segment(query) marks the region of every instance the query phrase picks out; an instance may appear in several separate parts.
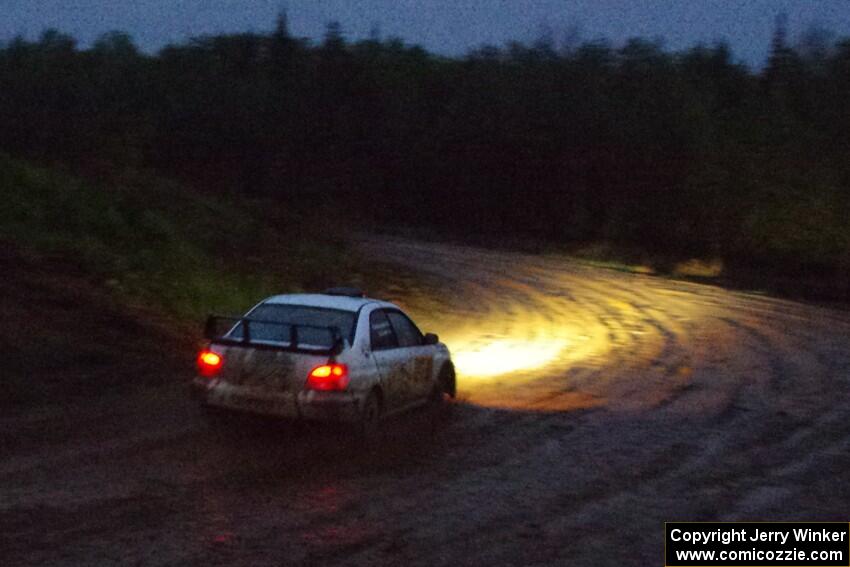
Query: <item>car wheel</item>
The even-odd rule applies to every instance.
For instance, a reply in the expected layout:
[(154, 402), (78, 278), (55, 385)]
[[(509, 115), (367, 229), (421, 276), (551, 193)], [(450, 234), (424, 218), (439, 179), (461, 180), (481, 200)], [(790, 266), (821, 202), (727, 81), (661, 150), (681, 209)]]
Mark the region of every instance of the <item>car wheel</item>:
[(455, 398), (455, 374), (453, 368), (449, 365), (444, 365), (441, 369), (438, 378), (431, 395), (432, 402), (444, 402), (451, 398)]
[(222, 408), (208, 405), (204, 403), (200, 405), (201, 413), (208, 434), (220, 441), (230, 442), (231, 441), (240, 441), (245, 437), (243, 424), (238, 416)]
[(430, 396), (431, 416), (431, 424), (432, 434), (436, 433), (443, 423), (449, 418), (453, 404), (450, 403), (455, 394), (455, 388), (454, 384), (455, 377), (454, 372), (451, 366), (446, 365), (441, 370)]
[(202, 401), (199, 405), (200, 414), (206, 422), (211, 425), (218, 426), (225, 423), (228, 417), (225, 410), (217, 407), (209, 405), (203, 402)]
[(376, 392), (372, 391), (368, 396), (363, 405), (361, 411), (359, 426), (359, 432), (361, 439), (365, 442), (369, 443), (376, 439), (379, 433), (380, 420), (381, 416), (381, 407), (380, 400)]

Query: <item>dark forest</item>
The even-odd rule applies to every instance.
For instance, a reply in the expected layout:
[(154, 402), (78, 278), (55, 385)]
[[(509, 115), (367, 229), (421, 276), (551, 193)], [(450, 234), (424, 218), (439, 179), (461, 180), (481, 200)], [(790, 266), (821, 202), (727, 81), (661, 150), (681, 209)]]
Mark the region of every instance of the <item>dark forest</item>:
[(616, 47), (600, 41), (564, 46), (542, 37), (537, 43), (484, 47), (457, 58), (440, 57), (395, 38), (347, 41), (339, 24), (331, 23), (321, 41), (292, 37), (282, 16), (273, 32), (195, 38), (152, 54), (143, 53), (126, 34), (112, 31), (84, 50), (72, 38), (52, 29), (33, 42), (19, 38), (2, 45), (0, 57), (0, 152), (100, 180), (125, 170), (153, 171), (204, 191), (225, 192), (281, 203), (314, 199), (318, 206), (343, 211), (367, 227), (406, 226), (461, 237), (524, 237), (555, 244), (603, 242), (678, 258), (721, 258), (729, 263), (832, 276), (850, 271), (850, 40), (834, 40), (814, 30), (792, 41), (780, 21), (764, 68), (749, 70), (723, 43), (670, 53), (658, 42), (636, 39)]

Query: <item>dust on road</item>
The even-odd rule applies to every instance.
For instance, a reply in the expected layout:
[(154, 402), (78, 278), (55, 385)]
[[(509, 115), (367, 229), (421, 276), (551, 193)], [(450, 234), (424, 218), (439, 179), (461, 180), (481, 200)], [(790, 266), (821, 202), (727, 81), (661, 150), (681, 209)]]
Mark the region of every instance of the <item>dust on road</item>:
[(850, 509), (850, 316), (845, 312), (714, 288), (582, 266), (562, 259), (387, 239), (365, 239), (358, 245), (367, 254), (426, 273), (421, 280), (389, 290), (427, 330), (439, 333), (458, 361), (460, 402), (435, 436), (430, 433), (430, 418), (420, 413), (387, 422), (384, 444), (372, 454), (361, 451), (343, 433), (257, 421), (210, 424), (175, 385), (141, 390), (138, 395), (100, 400), (87, 407), (52, 407), (35, 414), (3, 416), (7, 454), (0, 464), (0, 550), (11, 564), (365, 564), (634, 565), (661, 564), (664, 520), (847, 520)]

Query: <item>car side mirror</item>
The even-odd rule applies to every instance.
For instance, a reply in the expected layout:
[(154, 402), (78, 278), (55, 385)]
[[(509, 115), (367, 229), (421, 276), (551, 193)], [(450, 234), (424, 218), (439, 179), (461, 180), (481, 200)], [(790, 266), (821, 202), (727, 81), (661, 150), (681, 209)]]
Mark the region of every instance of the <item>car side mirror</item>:
[(434, 345), (438, 343), (439, 339), (438, 335), (431, 333), (426, 333), (423, 338), (423, 345)]

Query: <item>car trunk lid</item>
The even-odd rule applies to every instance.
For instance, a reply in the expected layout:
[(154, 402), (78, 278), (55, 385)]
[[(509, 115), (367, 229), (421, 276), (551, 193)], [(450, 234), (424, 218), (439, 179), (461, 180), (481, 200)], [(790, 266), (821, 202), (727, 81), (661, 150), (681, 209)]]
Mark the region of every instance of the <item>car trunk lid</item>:
[(300, 391), (304, 388), (308, 375), (313, 368), (328, 361), (328, 355), (299, 352), (290, 352), (285, 350), (269, 348), (256, 348), (251, 346), (232, 345), (220, 347), (225, 362), (218, 376), (219, 379), (232, 385), (253, 390), (262, 390), (272, 393), (292, 393)]

